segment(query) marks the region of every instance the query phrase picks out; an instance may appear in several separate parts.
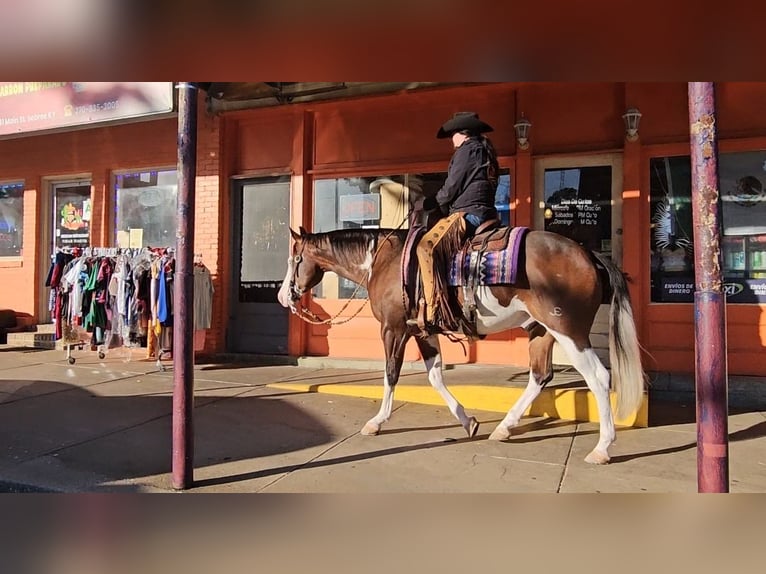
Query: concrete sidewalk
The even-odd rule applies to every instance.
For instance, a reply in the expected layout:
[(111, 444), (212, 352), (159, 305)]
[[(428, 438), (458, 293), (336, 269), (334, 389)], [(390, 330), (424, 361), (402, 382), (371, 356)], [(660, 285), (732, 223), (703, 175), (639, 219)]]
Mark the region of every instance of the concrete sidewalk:
[[(466, 408), (483, 423), (476, 438), (469, 439), (444, 405), (397, 400), (393, 416), (378, 437), (361, 436), (358, 431), (379, 409), (378, 399), (314, 392), (323, 389), (381, 385), (382, 372), (372, 364), (343, 369), (326, 360), (296, 366), (237, 363), (199, 365), (195, 367), (195, 485), (189, 492), (324, 492), (345, 493), (434, 492), (696, 492), (696, 429), (693, 405), (668, 405), (649, 400), (649, 428), (620, 428), (609, 466), (595, 467), (582, 461), (597, 441), (598, 423), (569, 421), (543, 416), (526, 416), (508, 443), (485, 440), (502, 416), (501, 412)], [(100, 361), (95, 353), (76, 352), (77, 363), (68, 365), (62, 352), (0, 347), (0, 491), (123, 492), (169, 492), (170, 488), (172, 371), (159, 372), (155, 364), (118, 350)], [(729, 419), (731, 492), (766, 492), (766, 412), (732, 412)], [(458, 395), (461, 386), (476, 384), (503, 386), (526, 384), (526, 374), (513, 369), (489, 367), (447, 369), (444, 380)], [(428, 385), (424, 371), (405, 371), (398, 387), (403, 398), (411, 396), (403, 389)], [(554, 386), (578, 386), (576, 378), (563, 371), (554, 378)]]

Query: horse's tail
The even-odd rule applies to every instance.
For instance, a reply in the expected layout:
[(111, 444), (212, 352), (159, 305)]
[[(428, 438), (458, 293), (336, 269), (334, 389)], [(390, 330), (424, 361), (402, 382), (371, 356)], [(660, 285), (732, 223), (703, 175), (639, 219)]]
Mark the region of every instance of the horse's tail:
[(599, 253), (593, 252), (594, 257), (607, 273), (612, 292), (610, 312), (609, 340), (611, 369), (613, 386), (616, 392), (617, 400), (616, 418), (624, 419), (636, 412), (642, 403), (646, 377), (641, 364), (640, 348), (627, 284), (624, 274), (610, 259)]

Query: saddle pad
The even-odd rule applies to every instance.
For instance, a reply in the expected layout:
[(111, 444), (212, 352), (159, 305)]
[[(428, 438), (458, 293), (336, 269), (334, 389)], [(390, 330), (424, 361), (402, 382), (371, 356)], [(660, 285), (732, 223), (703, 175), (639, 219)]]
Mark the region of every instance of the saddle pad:
[[(481, 253), (477, 271), (478, 275), (476, 285), (515, 284), (517, 277), (520, 249), (523, 238), (530, 228), (524, 227), (515, 227), (511, 230), (507, 248), (503, 250), (486, 252)], [(480, 253), (473, 251), (466, 254), (460, 253), (453, 259), (448, 276), (449, 286), (460, 286), (467, 283), (466, 279), (470, 276), (472, 259), (478, 259)]]

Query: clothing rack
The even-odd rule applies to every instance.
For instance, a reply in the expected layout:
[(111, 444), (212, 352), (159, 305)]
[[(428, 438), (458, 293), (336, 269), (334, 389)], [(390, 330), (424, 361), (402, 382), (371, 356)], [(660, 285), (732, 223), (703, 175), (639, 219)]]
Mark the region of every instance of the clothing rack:
[[(60, 247), (54, 252), (46, 286), (51, 287), (50, 307), (56, 326), (56, 339), (62, 339), (68, 363), (73, 365), (76, 361), (72, 349), (82, 350), (88, 344), (97, 350), (99, 359), (105, 359), (110, 349), (125, 347), (130, 361), (131, 348), (140, 347), (147, 341), (147, 358), (156, 355), (157, 368), (164, 371), (163, 358), (172, 352), (172, 314), (165, 316), (162, 325), (153, 322), (149, 308), (157, 302), (153, 297), (161, 291), (169, 301), (172, 293), (175, 248)], [(148, 290), (161, 276), (163, 283), (162, 290)], [(157, 342), (155, 347), (149, 348), (148, 342), (153, 333)], [(158, 270), (160, 264), (163, 272), (151, 276), (151, 268)], [(89, 332), (91, 343), (85, 342)]]

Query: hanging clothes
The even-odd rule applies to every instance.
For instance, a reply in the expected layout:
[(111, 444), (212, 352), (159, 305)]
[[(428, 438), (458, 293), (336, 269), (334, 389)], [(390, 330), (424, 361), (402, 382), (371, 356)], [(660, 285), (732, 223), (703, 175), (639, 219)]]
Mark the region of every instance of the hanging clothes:
[(202, 330), (211, 328), (212, 316), (212, 305), (214, 289), (210, 272), (207, 267), (200, 263), (194, 265), (194, 299), (193, 303), (194, 317), (194, 330)]

